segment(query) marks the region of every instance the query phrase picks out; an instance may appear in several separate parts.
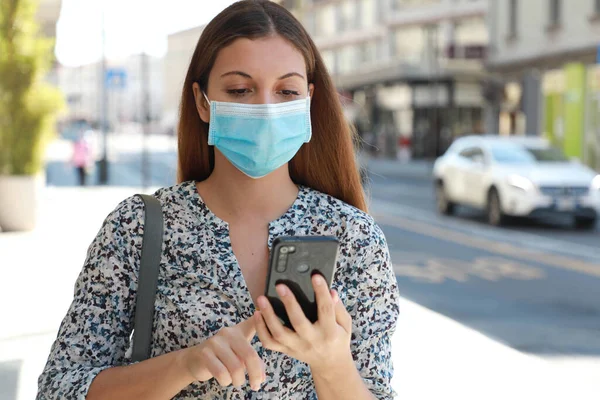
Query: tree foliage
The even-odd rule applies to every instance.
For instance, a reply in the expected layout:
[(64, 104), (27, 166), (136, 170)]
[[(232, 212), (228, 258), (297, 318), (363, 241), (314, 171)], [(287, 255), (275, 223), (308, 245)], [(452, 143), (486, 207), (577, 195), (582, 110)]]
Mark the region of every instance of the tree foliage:
[(32, 175), (42, 170), (46, 145), (54, 136), (57, 113), (64, 107), (64, 100), (61, 92), (44, 80), (54, 60), (53, 50), (54, 39), (40, 37), (35, 15), (38, 4), (37, 0), (0, 0), (0, 175)]

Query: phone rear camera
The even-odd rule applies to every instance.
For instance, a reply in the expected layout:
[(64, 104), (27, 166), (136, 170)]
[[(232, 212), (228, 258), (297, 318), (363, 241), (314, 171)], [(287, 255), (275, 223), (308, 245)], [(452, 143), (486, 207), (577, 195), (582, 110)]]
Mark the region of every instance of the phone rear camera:
[(289, 250), (288, 247), (283, 247), (280, 249), (280, 253), (285, 254), (287, 254)]

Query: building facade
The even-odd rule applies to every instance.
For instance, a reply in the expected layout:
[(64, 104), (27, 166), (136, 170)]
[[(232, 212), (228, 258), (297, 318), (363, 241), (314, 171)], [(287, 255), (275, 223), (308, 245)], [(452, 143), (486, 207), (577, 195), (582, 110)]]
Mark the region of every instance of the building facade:
[(353, 119), (368, 148), (377, 149), (379, 153), (394, 156), (400, 137), (410, 138), (414, 157), (434, 157), (444, 151), (455, 136), (483, 131), (483, 107), (482, 82), (487, 78), (482, 64), (487, 52), (488, 32), (486, 25), (488, 0), (289, 0), (282, 2), (305, 26), (315, 41), (340, 92), (348, 99), (349, 117)]
[(54, 38), (56, 35), (56, 24), (59, 18), (62, 5), (62, 0), (40, 0), (38, 8), (36, 14), (36, 18), (40, 26), (40, 32), (45, 36)]
[[(144, 81), (142, 70), (142, 59), (143, 55), (137, 54), (118, 60), (107, 60), (107, 73), (114, 77), (107, 82), (107, 121), (112, 130), (118, 130), (121, 125), (131, 123), (144, 123), (144, 107), (143, 98), (145, 89), (149, 91), (149, 114), (151, 121), (160, 121), (162, 117), (163, 105), (163, 59), (148, 56), (148, 79)], [(101, 66), (99, 62), (76, 67), (57, 66), (57, 77), (58, 85), (65, 95), (68, 107), (67, 114), (64, 118), (68, 121), (85, 120), (94, 125), (100, 124), (101, 118), (101, 99), (99, 95), (101, 88)]]
[[(36, 13), (36, 19), (39, 25), (39, 31), (40, 35), (51, 38), (56, 38), (56, 25), (61, 13), (62, 5), (62, 0), (40, 0), (38, 6)], [(46, 80), (54, 85), (58, 85), (57, 70), (57, 64), (55, 61), (52, 68), (46, 76)]]
[(521, 134), (544, 135), (564, 149), (569, 156), (576, 157), (600, 171), (600, 71), (597, 66), (600, 40), (600, 0), (491, 0), (489, 25), (490, 39), (490, 53), (487, 67), (506, 84), (504, 100), (500, 105), (500, 131), (509, 134)]
[(178, 120), (179, 105), (182, 93), (183, 85), (191, 59), (197, 43), (205, 26), (200, 26), (175, 33), (168, 36), (168, 42), (167, 52), (164, 58), (164, 66), (163, 85), (164, 89), (163, 116), (164, 125), (168, 129), (174, 131)]

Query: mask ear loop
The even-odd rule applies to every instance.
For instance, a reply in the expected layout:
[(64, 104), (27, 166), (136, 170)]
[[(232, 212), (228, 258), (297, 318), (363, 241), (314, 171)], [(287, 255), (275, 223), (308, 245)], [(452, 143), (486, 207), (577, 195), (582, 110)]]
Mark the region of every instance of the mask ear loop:
[(205, 92), (203, 90), (202, 93), (204, 97), (208, 103), (209, 107), (211, 105), (211, 101), (208, 98)]

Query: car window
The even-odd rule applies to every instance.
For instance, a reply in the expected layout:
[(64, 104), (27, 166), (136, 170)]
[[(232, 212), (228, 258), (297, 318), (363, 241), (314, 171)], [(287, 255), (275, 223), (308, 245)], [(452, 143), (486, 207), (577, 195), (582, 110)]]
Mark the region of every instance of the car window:
[(477, 157), (484, 158), (484, 154), (481, 148), (475, 147), (470, 147), (465, 149), (459, 153), (461, 157), (463, 157), (472, 161)]
[(507, 144), (495, 144), (490, 147), (490, 151), (491, 155), (495, 162), (503, 164), (510, 164), (535, 163), (536, 161), (535, 157), (530, 153), (520, 146)]
[(542, 162), (567, 162), (569, 161), (562, 151), (556, 148), (551, 147), (543, 148), (530, 148), (526, 147), (526, 151), (530, 153), (537, 161)]

